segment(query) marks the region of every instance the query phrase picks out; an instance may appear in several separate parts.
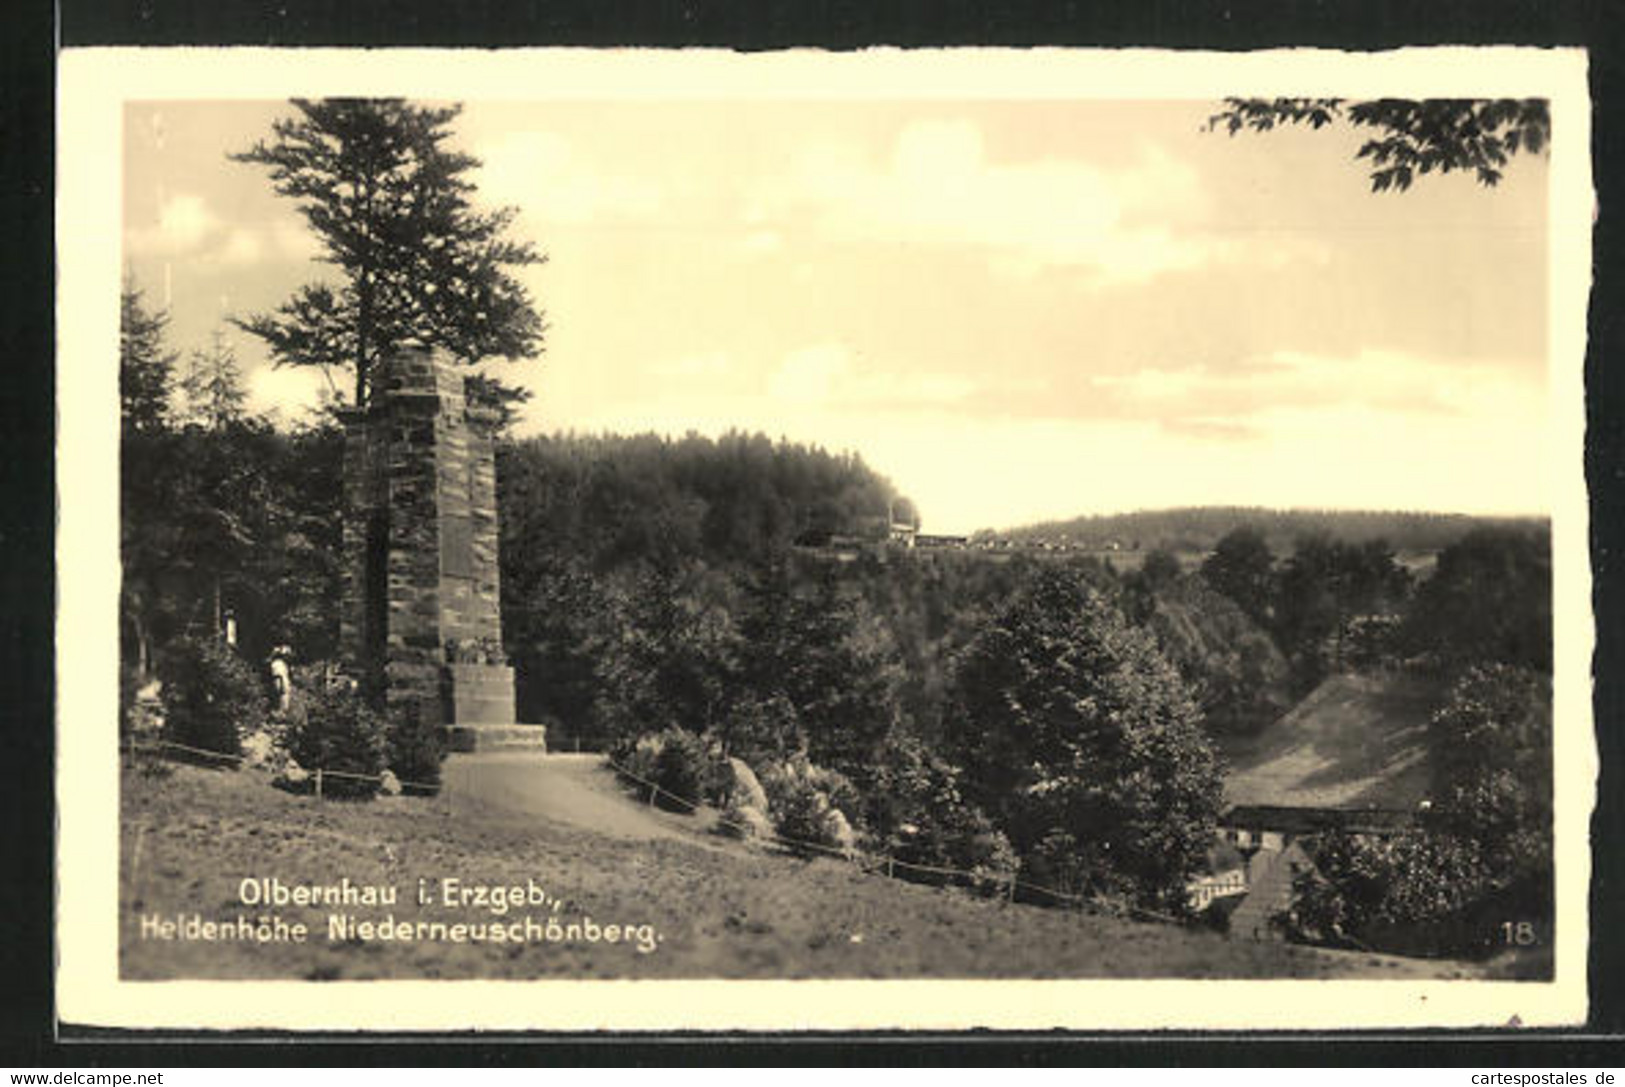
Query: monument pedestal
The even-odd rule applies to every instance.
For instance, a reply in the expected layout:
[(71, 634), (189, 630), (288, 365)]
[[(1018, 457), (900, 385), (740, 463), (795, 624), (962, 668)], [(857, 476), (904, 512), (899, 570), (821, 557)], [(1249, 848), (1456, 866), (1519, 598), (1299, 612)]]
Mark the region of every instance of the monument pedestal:
[(545, 726), (515, 723), (514, 675), (511, 666), (485, 663), (448, 663), (442, 671), (442, 704), (445, 708), (448, 749), (456, 752), (517, 751), (546, 752)]
[(442, 671), (442, 692), (448, 725), (475, 723), (512, 724), (515, 720), (515, 691), (513, 670), (510, 666), (484, 663), (448, 663)]
[(508, 724), (467, 724), (446, 726), (447, 750), (454, 753), (480, 753), (505, 752), (547, 754), (546, 728), (542, 725)]

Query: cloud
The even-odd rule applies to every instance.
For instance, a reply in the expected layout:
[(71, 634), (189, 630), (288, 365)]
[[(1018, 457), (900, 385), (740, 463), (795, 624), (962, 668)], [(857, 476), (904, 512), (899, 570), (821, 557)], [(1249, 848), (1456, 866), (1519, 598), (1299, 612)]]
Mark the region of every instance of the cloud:
[(1281, 350), (1222, 370), (1202, 364), (1183, 368), (1145, 368), (1124, 374), (1095, 376), (1088, 384), (1097, 395), (1096, 411), (1108, 417), (1156, 421), (1183, 434), (1243, 437), (1262, 420), (1368, 411), (1390, 416), (1471, 418), (1480, 422), (1500, 422), (1516, 430), (1544, 420), (1546, 389), (1542, 373), (1499, 360), (1441, 361), (1400, 352), (1369, 349), (1340, 356)]
[[(276, 366), (265, 364), (249, 372), (246, 382), (247, 406), (251, 413), (274, 414), (285, 420), (293, 420), (319, 405), (330, 390), (327, 379), (317, 367)], [(342, 381), (342, 377), (334, 374), (335, 380)]]
[(1330, 355), (1288, 350), (1276, 351), (1225, 370), (1204, 366), (1169, 370), (1149, 368), (1120, 375), (1094, 377), (1093, 385), (1118, 393), (1126, 400), (1169, 407), (1218, 401), (1259, 408), (1336, 403), (1355, 403), (1408, 412), (1474, 412), (1511, 398), (1545, 394), (1541, 375), (1524, 367), (1507, 365), (1503, 360), (1441, 361), (1397, 351), (1366, 349), (1347, 355)]
[(856, 409), (899, 411), (937, 408), (969, 401), (980, 386), (976, 381), (959, 374), (881, 370), (872, 366), (861, 366), (846, 346), (829, 342), (789, 352), (767, 379), (768, 392), (775, 400), (807, 408)]
[(295, 219), (252, 225), (233, 225), (220, 216), (204, 197), (189, 193), (176, 193), (165, 199), (159, 207), (155, 223), (128, 228), (125, 233), (126, 248), (133, 257), (167, 259), (181, 258), (233, 267), (249, 266), (267, 261), (305, 261), (315, 258), (319, 248), (311, 232)]
[(791, 351), (769, 377), (768, 392), (774, 399), (805, 405), (821, 405), (834, 399), (838, 383), (850, 366), (850, 357), (844, 346), (825, 344)]
[(808, 222), (844, 240), (984, 247), (996, 272), (1021, 276), (1059, 267), (1084, 270), (1100, 283), (1140, 283), (1168, 271), (1189, 269), (1238, 255), (1235, 242), (1181, 225), (1198, 217), (1206, 200), (1194, 169), (1151, 144), (1142, 145), (1128, 166), (1109, 167), (1075, 158), (1044, 157), (1018, 162), (990, 162), (980, 127), (964, 119), (916, 121), (898, 133), (888, 162), (867, 161), (850, 145), (824, 143), (808, 148), (792, 168), (753, 199), (743, 213), (746, 223)]
[(662, 186), (646, 178), (611, 173), (582, 154), (561, 136), (546, 132), (525, 132), (512, 135), (479, 149), (483, 163), (477, 172), (477, 184), (485, 199), (495, 204), (519, 206), (530, 219), (539, 223), (581, 225), (612, 217), (646, 218), (659, 212), (666, 202)]
[(158, 230), (177, 248), (183, 250), (198, 246), (220, 227), (220, 222), (201, 197), (187, 194), (172, 197), (160, 209)]

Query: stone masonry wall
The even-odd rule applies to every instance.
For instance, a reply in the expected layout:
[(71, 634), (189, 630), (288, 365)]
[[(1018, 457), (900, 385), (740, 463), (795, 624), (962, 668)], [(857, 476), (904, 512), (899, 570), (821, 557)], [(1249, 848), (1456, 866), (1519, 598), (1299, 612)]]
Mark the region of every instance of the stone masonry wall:
[(440, 397), (433, 356), (425, 350), (401, 350), (382, 373), (374, 424), (380, 427), (387, 443), (387, 506), (388, 510), (387, 577), (386, 704), (393, 720), (405, 714), (428, 716), (438, 722), (443, 716), (439, 706), (440, 670), (444, 660), (439, 594), (439, 495), (437, 451)]
[(392, 719), (409, 714), (443, 724), (468, 722), (511, 724), (513, 719), (512, 671), (499, 662), (468, 661), (469, 652), (451, 653), (452, 645), (498, 651), (501, 643), (493, 450), (490, 417), (467, 408), (462, 372), (425, 348), (405, 347), (379, 368), (370, 410), (346, 417), (344, 571), (341, 637), (346, 666), (366, 683), (380, 685)]

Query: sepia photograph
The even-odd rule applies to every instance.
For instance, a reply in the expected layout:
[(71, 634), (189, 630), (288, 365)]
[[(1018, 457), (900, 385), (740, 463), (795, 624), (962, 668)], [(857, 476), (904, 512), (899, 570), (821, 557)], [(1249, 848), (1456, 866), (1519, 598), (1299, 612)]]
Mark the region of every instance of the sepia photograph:
[(1583, 1021), (1588, 820), (1594, 787), (1581, 381), (1591, 216), (1582, 52), (1457, 48), (1375, 56), (964, 50), (840, 55), (548, 51), (485, 56), (249, 50), (76, 50), (63, 55), (62, 313), (61, 396), (62, 554), (88, 575), (62, 591), (59, 851), (62, 1014), (90, 1025), (323, 1029), (1473, 1026)]

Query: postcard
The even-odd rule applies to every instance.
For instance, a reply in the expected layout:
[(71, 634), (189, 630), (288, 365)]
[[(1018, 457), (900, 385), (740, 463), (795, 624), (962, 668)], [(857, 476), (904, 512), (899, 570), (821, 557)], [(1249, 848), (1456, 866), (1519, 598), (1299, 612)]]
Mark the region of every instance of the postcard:
[(1592, 219), (1585, 53), (1503, 47), (1231, 54), (1142, 50), (588, 50), (69, 49), (60, 58), (57, 1011), (64, 1027), (342, 1031), (1246, 1030), (1573, 1025), (1585, 1020), (1589, 817), (1595, 795), (1582, 375)]

